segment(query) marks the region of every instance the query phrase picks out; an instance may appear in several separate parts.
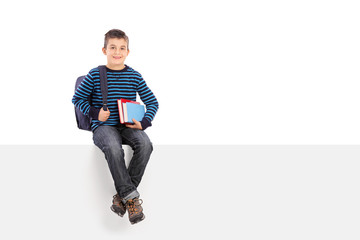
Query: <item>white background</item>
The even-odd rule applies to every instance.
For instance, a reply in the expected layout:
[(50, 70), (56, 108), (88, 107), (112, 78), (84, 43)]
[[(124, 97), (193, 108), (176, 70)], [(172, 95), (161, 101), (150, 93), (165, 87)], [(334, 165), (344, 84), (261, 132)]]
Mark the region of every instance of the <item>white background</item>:
[(228, 1), (95, 1), (36, 1), (2, 1), (0, 5), (1, 40), (1, 89), (0, 100), (2, 104), (0, 144), (92, 144), (91, 133), (78, 130), (75, 123), (73, 106), (71, 102), (75, 81), (78, 76), (87, 74), (90, 69), (107, 61), (101, 50), (104, 34), (113, 27), (124, 30), (130, 38), (130, 54), (126, 63), (141, 73), (159, 100), (160, 108), (151, 128), (147, 130), (154, 144), (360, 144), (359, 107), (360, 19), (359, 1)]

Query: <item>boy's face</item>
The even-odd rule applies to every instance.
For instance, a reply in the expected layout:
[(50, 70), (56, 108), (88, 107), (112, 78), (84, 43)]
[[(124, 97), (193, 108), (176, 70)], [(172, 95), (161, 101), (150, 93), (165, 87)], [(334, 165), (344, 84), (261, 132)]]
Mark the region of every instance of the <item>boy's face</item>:
[(106, 49), (104, 48), (102, 49), (103, 53), (107, 56), (107, 67), (114, 70), (120, 70), (124, 68), (125, 66), (124, 64), (125, 60), (129, 53), (129, 51), (127, 48), (127, 42), (123, 39), (114, 38), (110, 38), (108, 41)]

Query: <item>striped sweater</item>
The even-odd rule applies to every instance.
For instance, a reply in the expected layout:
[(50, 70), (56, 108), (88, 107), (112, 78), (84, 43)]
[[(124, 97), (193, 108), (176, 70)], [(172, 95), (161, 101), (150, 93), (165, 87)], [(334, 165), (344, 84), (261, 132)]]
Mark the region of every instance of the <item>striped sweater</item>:
[[(118, 99), (122, 98), (136, 101), (136, 93), (138, 93), (142, 102), (146, 105), (146, 110), (145, 115), (141, 122), (143, 130), (152, 125), (151, 122), (155, 116), (159, 106), (157, 99), (146, 84), (140, 73), (125, 64), (125, 68), (121, 70), (112, 70), (107, 67), (108, 90), (107, 105), (110, 112), (110, 116), (108, 120), (104, 122), (99, 121), (98, 118), (99, 113), (102, 106), (102, 95), (100, 85), (99, 68), (92, 68), (83, 81), (76, 90), (72, 100), (73, 104), (80, 109), (81, 112), (91, 117), (92, 119), (91, 128), (94, 132), (96, 128), (101, 125), (112, 125), (112, 126), (120, 124), (119, 114), (117, 100)], [(90, 105), (87, 99), (92, 93), (92, 105)]]

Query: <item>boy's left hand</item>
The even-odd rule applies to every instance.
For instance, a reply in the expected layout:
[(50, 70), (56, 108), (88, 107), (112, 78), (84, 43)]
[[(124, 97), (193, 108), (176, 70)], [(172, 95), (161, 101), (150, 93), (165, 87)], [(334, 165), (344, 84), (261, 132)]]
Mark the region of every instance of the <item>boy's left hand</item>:
[(133, 119), (134, 124), (126, 124), (126, 127), (136, 129), (142, 130), (142, 128), (141, 123), (133, 118), (132, 121)]

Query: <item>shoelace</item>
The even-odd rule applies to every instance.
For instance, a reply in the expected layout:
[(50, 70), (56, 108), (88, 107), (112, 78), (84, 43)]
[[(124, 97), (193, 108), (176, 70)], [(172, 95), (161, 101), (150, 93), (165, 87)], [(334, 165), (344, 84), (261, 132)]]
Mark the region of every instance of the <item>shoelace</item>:
[(127, 201), (126, 206), (128, 210), (130, 215), (133, 215), (139, 213), (140, 208), (138, 207), (144, 202), (140, 199), (132, 199)]

